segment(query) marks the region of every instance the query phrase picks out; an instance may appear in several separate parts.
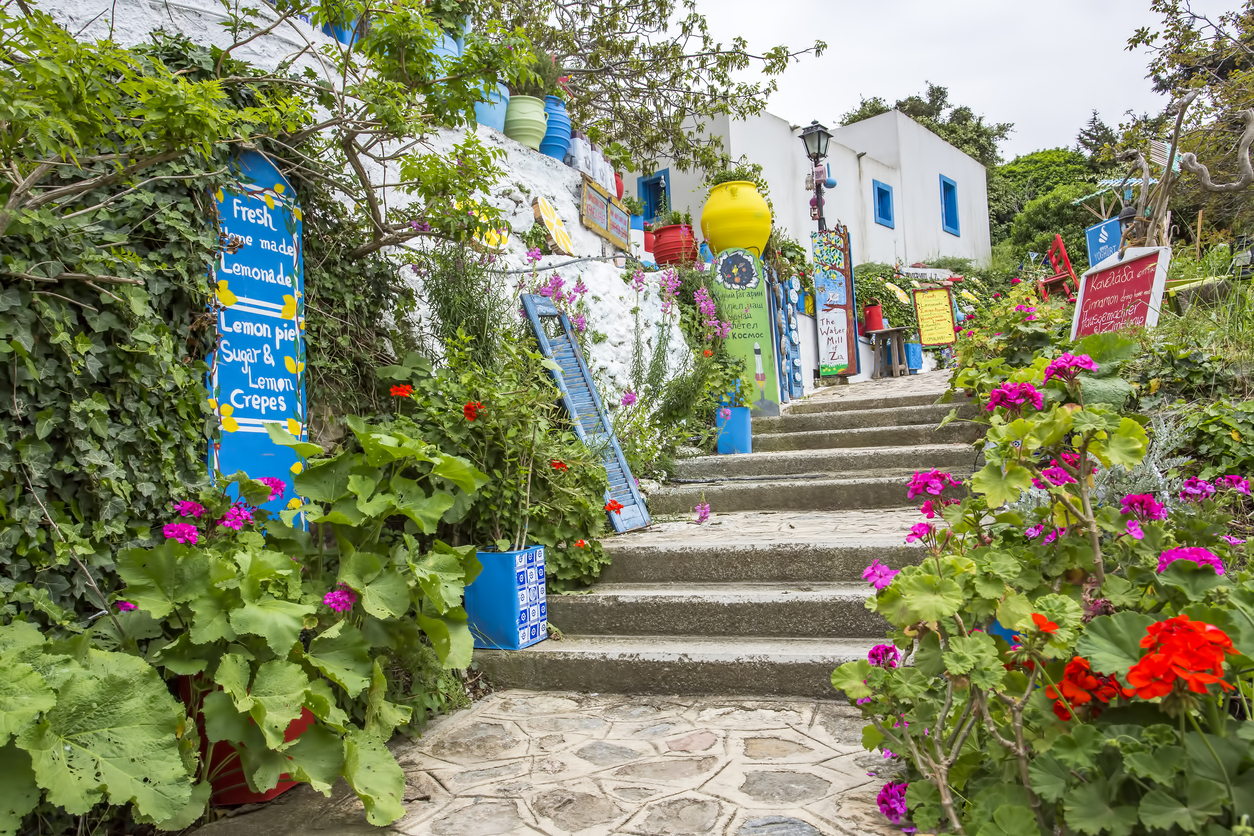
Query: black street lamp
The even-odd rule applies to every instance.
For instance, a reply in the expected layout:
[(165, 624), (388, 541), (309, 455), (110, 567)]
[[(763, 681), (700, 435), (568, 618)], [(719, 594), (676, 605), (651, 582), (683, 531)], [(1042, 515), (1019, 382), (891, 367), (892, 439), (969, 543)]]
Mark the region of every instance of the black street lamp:
[(831, 135), (825, 127), (816, 121), (812, 121), (811, 125), (805, 128), (800, 135), (805, 147), (807, 156), (811, 160), (814, 170), (813, 174), (815, 195), (813, 203), (813, 216), (818, 220), (818, 228), (821, 232), (826, 229), (824, 213), (823, 188), (825, 176), (820, 176), (821, 167), (820, 163), (827, 155), (828, 145)]

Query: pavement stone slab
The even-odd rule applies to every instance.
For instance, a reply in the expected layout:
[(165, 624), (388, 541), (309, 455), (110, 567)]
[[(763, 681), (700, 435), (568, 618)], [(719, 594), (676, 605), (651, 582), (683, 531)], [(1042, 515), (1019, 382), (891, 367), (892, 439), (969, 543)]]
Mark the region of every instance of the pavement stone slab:
[(797, 699), (770, 700), (727, 697), (651, 697), (507, 691), (488, 696), (468, 709), (431, 721), (423, 738), (392, 744), (406, 777), (406, 817), (384, 829), (367, 824), (363, 807), (342, 781), (327, 799), (303, 785), (250, 813), (222, 819), (202, 828), (203, 836), (357, 836), (363, 834), (418, 836), (609, 836), (614, 833), (641, 836), (890, 836), (897, 833), (879, 814), (874, 798), (884, 778), (871, 776), (879, 756), (860, 749), (861, 722), (856, 710), (846, 705)]

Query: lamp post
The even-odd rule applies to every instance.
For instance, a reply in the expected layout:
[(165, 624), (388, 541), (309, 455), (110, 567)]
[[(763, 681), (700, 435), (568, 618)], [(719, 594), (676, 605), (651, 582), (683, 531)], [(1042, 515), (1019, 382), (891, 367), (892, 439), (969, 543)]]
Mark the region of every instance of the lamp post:
[(805, 128), (800, 135), (805, 147), (807, 156), (812, 162), (814, 169), (814, 187), (815, 195), (812, 205), (813, 211), (812, 216), (817, 219), (819, 231), (826, 230), (824, 213), (823, 188), (825, 176), (820, 176), (821, 162), (827, 155), (828, 144), (831, 136), (827, 129), (816, 121), (812, 121), (811, 125)]

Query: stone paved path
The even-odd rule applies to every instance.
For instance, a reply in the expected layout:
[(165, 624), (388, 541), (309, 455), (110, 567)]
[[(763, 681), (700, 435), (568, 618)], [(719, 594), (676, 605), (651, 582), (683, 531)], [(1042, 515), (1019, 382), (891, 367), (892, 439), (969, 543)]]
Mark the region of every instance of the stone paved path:
[[(799, 511), (795, 512), (781, 511), (713, 513), (705, 524), (697, 524), (690, 516), (684, 519), (656, 522), (644, 531), (632, 533), (629, 540), (632, 546), (663, 544), (686, 544), (713, 538), (725, 543), (749, 541), (757, 543), (790, 542), (809, 539), (830, 541), (847, 538), (867, 543), (879, 538), (894, 545), (902, 543), (911, 526), (920, 521), (917, 507), (902, 507), (891, 509), (859, 509), (837, 512)], [(616, 546), (616, 540), (606, 546)]]
[(257, 811), (216, 822), (200, 831), (205, 836), (299, 836), (303, 834), (405, 834), (409, 836), (461, 836), (641, 834), (706, 834), (720, 836), (900, 836), (879, 814), (874, 798), (889, 772), (882, 758), (861, 748), (861, 717), (847, 705), (815, 701), (701, 697), (643, 697), (512, 690), (491, 695), (471, 708), (434, 721), (422, 739), (393, 747), (407, 775), (406, 817), (388, 829), (370, 827), (356, 798), (341, 781), (329, 800), (302, 785)]
[(825, 402), (836, 400), (856, 400), (909, 395), (934, 394), (938, 397), (948, 389), (951, 373), (946, 370), (936, 370), (931, 373), (876, 380), (870, 380), (852, 384), (819, 387), (813, 394), (783, 408), (786, 413), (794, 404)]

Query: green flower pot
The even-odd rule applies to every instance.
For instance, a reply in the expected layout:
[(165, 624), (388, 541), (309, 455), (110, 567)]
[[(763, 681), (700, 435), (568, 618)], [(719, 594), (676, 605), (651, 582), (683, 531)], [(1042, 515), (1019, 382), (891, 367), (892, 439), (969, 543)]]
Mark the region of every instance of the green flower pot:
[(544, 108), (544, 101), (533, 96), (511, 96), (506, 112), (504, 126), (505, 135), (537, 151), (546, 133), (548, 116)]

